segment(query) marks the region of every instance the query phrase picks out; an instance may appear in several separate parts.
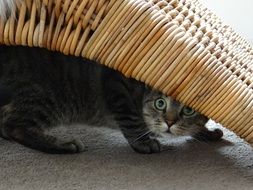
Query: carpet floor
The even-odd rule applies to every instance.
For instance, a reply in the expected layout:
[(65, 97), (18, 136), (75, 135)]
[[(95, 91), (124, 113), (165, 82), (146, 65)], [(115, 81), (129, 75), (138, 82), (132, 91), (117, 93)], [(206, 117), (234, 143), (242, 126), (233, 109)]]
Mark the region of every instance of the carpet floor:
[[(26, 148), (21, 145), (1, 139), (0, 140), (0, 190), (110, 190), (218, 190), (253, 190), (253, 149), (246, 143), (224, 128), (224, 140), (214, 143), (202, 143), (186, 137), (174, 138), (165, 138), (161, 139), (164, 144), (170, 145), (168, 150), (158, 154), (146, 155), (137, 154), (131, 149), (119, 131), (115, 129), (105, 128), (92, 128), (79, 126), (74, 129), (65, 129), (57, 134), (63, 133), (70, 135), (80, 136), (87, 146), (87, 151), (79, 154), (69, 155), (50, 155)], [(221, 127), (211, 121), (210, 127)]]

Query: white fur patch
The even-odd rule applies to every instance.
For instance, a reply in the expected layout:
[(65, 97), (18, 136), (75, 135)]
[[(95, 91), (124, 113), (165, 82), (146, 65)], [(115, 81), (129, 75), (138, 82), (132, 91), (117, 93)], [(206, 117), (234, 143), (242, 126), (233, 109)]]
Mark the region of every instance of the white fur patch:
[(8, 14), (13, 13), (11, 12), (15, 11), (16, 5), (15, 1), (16, 2), (21, 0), (0, 0), (0, 18), (3, 18), (5, 20)]

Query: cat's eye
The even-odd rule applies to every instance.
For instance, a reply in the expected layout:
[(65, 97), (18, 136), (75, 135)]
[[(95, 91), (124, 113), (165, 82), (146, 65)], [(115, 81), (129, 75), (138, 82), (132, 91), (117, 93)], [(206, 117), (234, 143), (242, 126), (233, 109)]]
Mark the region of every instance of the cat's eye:
[(196, 111), (189, 107), (183, 107), (183, 110), (182, 111), (184, 115), (189, 116), (193, 115), (195, 112)]
[(156, 98), (154, 105), (156, 109), (162, 111), (166, 109), (167, 108), (167, 104), (165, 100), (162, 98), (158, 98), (157, 100)]

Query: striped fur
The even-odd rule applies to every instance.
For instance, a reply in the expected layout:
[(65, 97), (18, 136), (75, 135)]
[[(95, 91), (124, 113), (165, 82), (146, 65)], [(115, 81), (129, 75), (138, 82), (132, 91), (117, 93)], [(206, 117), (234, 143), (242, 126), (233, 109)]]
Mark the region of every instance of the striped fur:
[[(219, 131), (209, 131), (205, 126), (208, 119), (202, 115), (165, 96), (158, 92), (154, 91), (147, 87), (142, 83), (132, 79), (128, 79), (118, 72), (91, 61), (76, 57), (66, 56), (56, 52), (52, 52), (44, 49), (13, 46), (0, 46), (0, 86), (7, 87), (12, 93), (12, 97), (9, 104), (3, 106), (0, 110), (0, 135), (5, 138), (18, 142), (28, 147), (51, 153), (74, 153), (84, 151), (84, 143), (76, 139), (61, 140), (47, 132), (54, 128), (63, 124), (69, 126), (73, 123), (83, 123), (107, 126), (116, 122), (131, 146), (136, 151), (142, 153), (151, 153), (160, 152), (162, 149), (159, 142), (155, 137), (160, 134), (169, 132), (179, 135), (189, 135), (201, 140), (219, 140), (223, 133)], [(184, 111), (192, 115), (185, 116)], [(163, 106), (162, 110), (156, 106)], [(113, 116), (113, 122), (110, 121)]]

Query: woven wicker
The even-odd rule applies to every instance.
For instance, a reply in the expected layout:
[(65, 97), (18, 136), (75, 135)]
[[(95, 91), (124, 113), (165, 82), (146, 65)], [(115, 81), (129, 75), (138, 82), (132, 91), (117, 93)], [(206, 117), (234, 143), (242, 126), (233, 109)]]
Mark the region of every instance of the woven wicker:
[(214, 14), (204, 7), (196, 0), (24, 0), (17, 2), (17, 8), (16, 13), (9, 17), (6, 21), (0, 20), (0, 44), (13, 45), (21, 45), (33, 47), (43, 47), (53, 51), (60, 51), (67, 55), (81, 56), (98, 61), (102, 64), (119, 71), (128, 77), (132, 77), (146, 83), (168, 95), (193, 108), (231, 130), (248, 142), (253, 143), (253, 73), (253, 48), (230, 27), (226, 25)]

